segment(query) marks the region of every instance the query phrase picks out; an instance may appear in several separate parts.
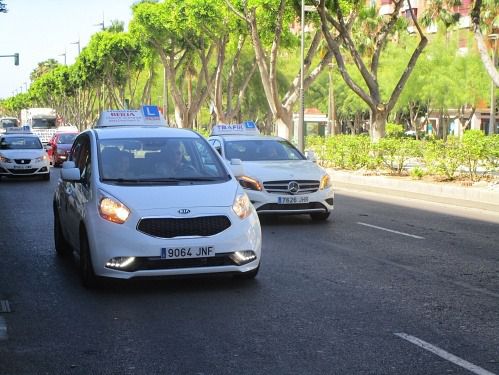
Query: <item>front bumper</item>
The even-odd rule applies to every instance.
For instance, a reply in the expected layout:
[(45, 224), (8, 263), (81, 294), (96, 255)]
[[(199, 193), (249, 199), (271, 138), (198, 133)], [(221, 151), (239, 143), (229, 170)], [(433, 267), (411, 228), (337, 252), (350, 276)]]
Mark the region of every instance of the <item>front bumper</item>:
[(23, 165), (22, 168), (18, 164), (14, 163), (0, 163), (0, 176), (27, 176), (44, 175), (50, 173), (49, 163), (45, 162), (38, 162), (36, 163), (31, 163), (28, 165)]
[[(123, 279), (170, 276), (249, 272), (259, 266), (261, 254), (261, 229), (256, 211), (243, 221), (236, 216), (223, 212), (209, 214), (224, 214), (229, 217), (232, 224), (229, 228), (217, 234), (210, 236), (200, 236), (165, 238), (158, 238), (142, 233), (137, 230), (138, 217), (130, 217), (125, 224), (115, 224), (102, 219), (97, 212), (86, 217), (94, 217), (93, 221), (87, 223), (87, 230), (93, 266), (96, 275), (106, 277)], [(199, 258), (169, 259), (162, 258), (162, 248), (191, 248), (195, 249), (212, 245), (215, 249), (215, 256)], [(135, 257), (134, 261), (124, 269), (117, 269), (106, 266), (109, 260), (118, 257)], [(240, 266), (232, 260), (234, 253), (240, 251), (252, 251), (256, 258)]]
[[(314, 192), (313, 193), (292, 195), (268, 193), (265, 190), (261, 191), (245, 190), (254, 206), (258, 214), (300, 214), (321, 213), (330, 212), (334, 207), (334, 192), (332, 187)], [(279, 198), (292, 198), (293, 203), (282, 203)]]

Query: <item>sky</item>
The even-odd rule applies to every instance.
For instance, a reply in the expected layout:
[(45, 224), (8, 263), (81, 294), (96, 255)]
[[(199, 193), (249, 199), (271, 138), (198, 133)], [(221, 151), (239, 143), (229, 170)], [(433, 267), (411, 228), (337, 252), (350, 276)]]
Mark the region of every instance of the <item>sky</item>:
[(14, 57), (0, 57), (0, 100), (26, 91), (30, 84), (29, 76), (39, 63), (48, 59), (52, 58), (64, 65), (64, 52), (66, 51), (66, 62), (69, 66), (74, 62), (78, 54), (78, 45), (72, 43), (80, 41), (81, 50), (87, 45), (92, 35), (100, 30), (102, 21), (106, 27), (110, 25), (112, 20), (124, 21), (126, 30), (132, 16), (131, 5), (138, 0), (4, 0), (8, 13), (0, 13), (0, 55), (12, 55), (19, 52), (19, 66), (14, 66)]

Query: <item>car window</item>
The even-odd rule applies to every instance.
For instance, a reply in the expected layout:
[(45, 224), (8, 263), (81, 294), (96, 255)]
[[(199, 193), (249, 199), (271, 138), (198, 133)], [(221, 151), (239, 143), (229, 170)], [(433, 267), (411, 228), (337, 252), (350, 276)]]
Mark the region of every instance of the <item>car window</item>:
[(41, 143), (39, 139), (35, 137), (24, 137), (21, 136), (17, 137), (4, 137), (0, 142), (0, 148), (5, 150), (10, 149), (39, 149), (43, 148)]
[(248, 140), (225, 141), (225, 155), (228, 160), (235, 159), (240, 159), (243, 161), (261, 161), (284, 160), (304, 160), (303, 156), (292, 144), (285, 140), (273, 139), (264, 140), (258, 139), (252, 139)]
[(200, 181), (219, 181), (228, 179), (228, 173), (208, 142), (201, 138), (139, 138), (134, 140), (126, 139), (103, 139), (99, 141), (98, 151), (99, 155), (99, 169), (102, 180), (133, 180), (137, 182), (158, 181), (162, 179), (190, 179)]
[(60, 134), (57, 140), (57, 144), (72, 144), (75, 138), (76, 138), (76, 134)]
[(80, 169), (80, 174), (82, 181), (88, 183), (90, 182), (91, 166), (90, 140), (86, 134), (84, 134), (78, 137), (73, 146), (71, 152), (71, 159), (75, 164), (76, 167)]

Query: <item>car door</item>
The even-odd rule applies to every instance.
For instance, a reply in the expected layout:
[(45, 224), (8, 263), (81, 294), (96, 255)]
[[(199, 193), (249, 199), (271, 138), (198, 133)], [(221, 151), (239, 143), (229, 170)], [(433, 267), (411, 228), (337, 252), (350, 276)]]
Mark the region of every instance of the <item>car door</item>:
[(91, 170), (92, 162), (90, 148), (91, 146), (88, 134), (82, 134), (76, 139), (71, 152), (71, 159), (80, 171), (80, 181), (75, 181), (65, 182), (65, 189), (66, 203), (65, 207), (60, 207), (64, 214), (65, 226), (67, 229), (66, 238), (75, 248), (79, 248), (79, 232), (80, 224), (84, 217), (86, 212), (88, 202), (90, 198), (91, 176)]

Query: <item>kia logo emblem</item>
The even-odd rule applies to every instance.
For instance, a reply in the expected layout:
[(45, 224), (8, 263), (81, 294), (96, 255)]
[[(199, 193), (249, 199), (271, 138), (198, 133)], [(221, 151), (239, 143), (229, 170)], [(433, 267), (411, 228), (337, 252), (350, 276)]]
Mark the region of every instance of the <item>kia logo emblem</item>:
[(291, 181), (288, 185), (288, 190), (291, 194), (295, 194), (299, 191), (300, 187), (297, 181)]
[(191, 211), (188, 209), (179, 209), (178, 212), (180, 214), (189, 214)]

